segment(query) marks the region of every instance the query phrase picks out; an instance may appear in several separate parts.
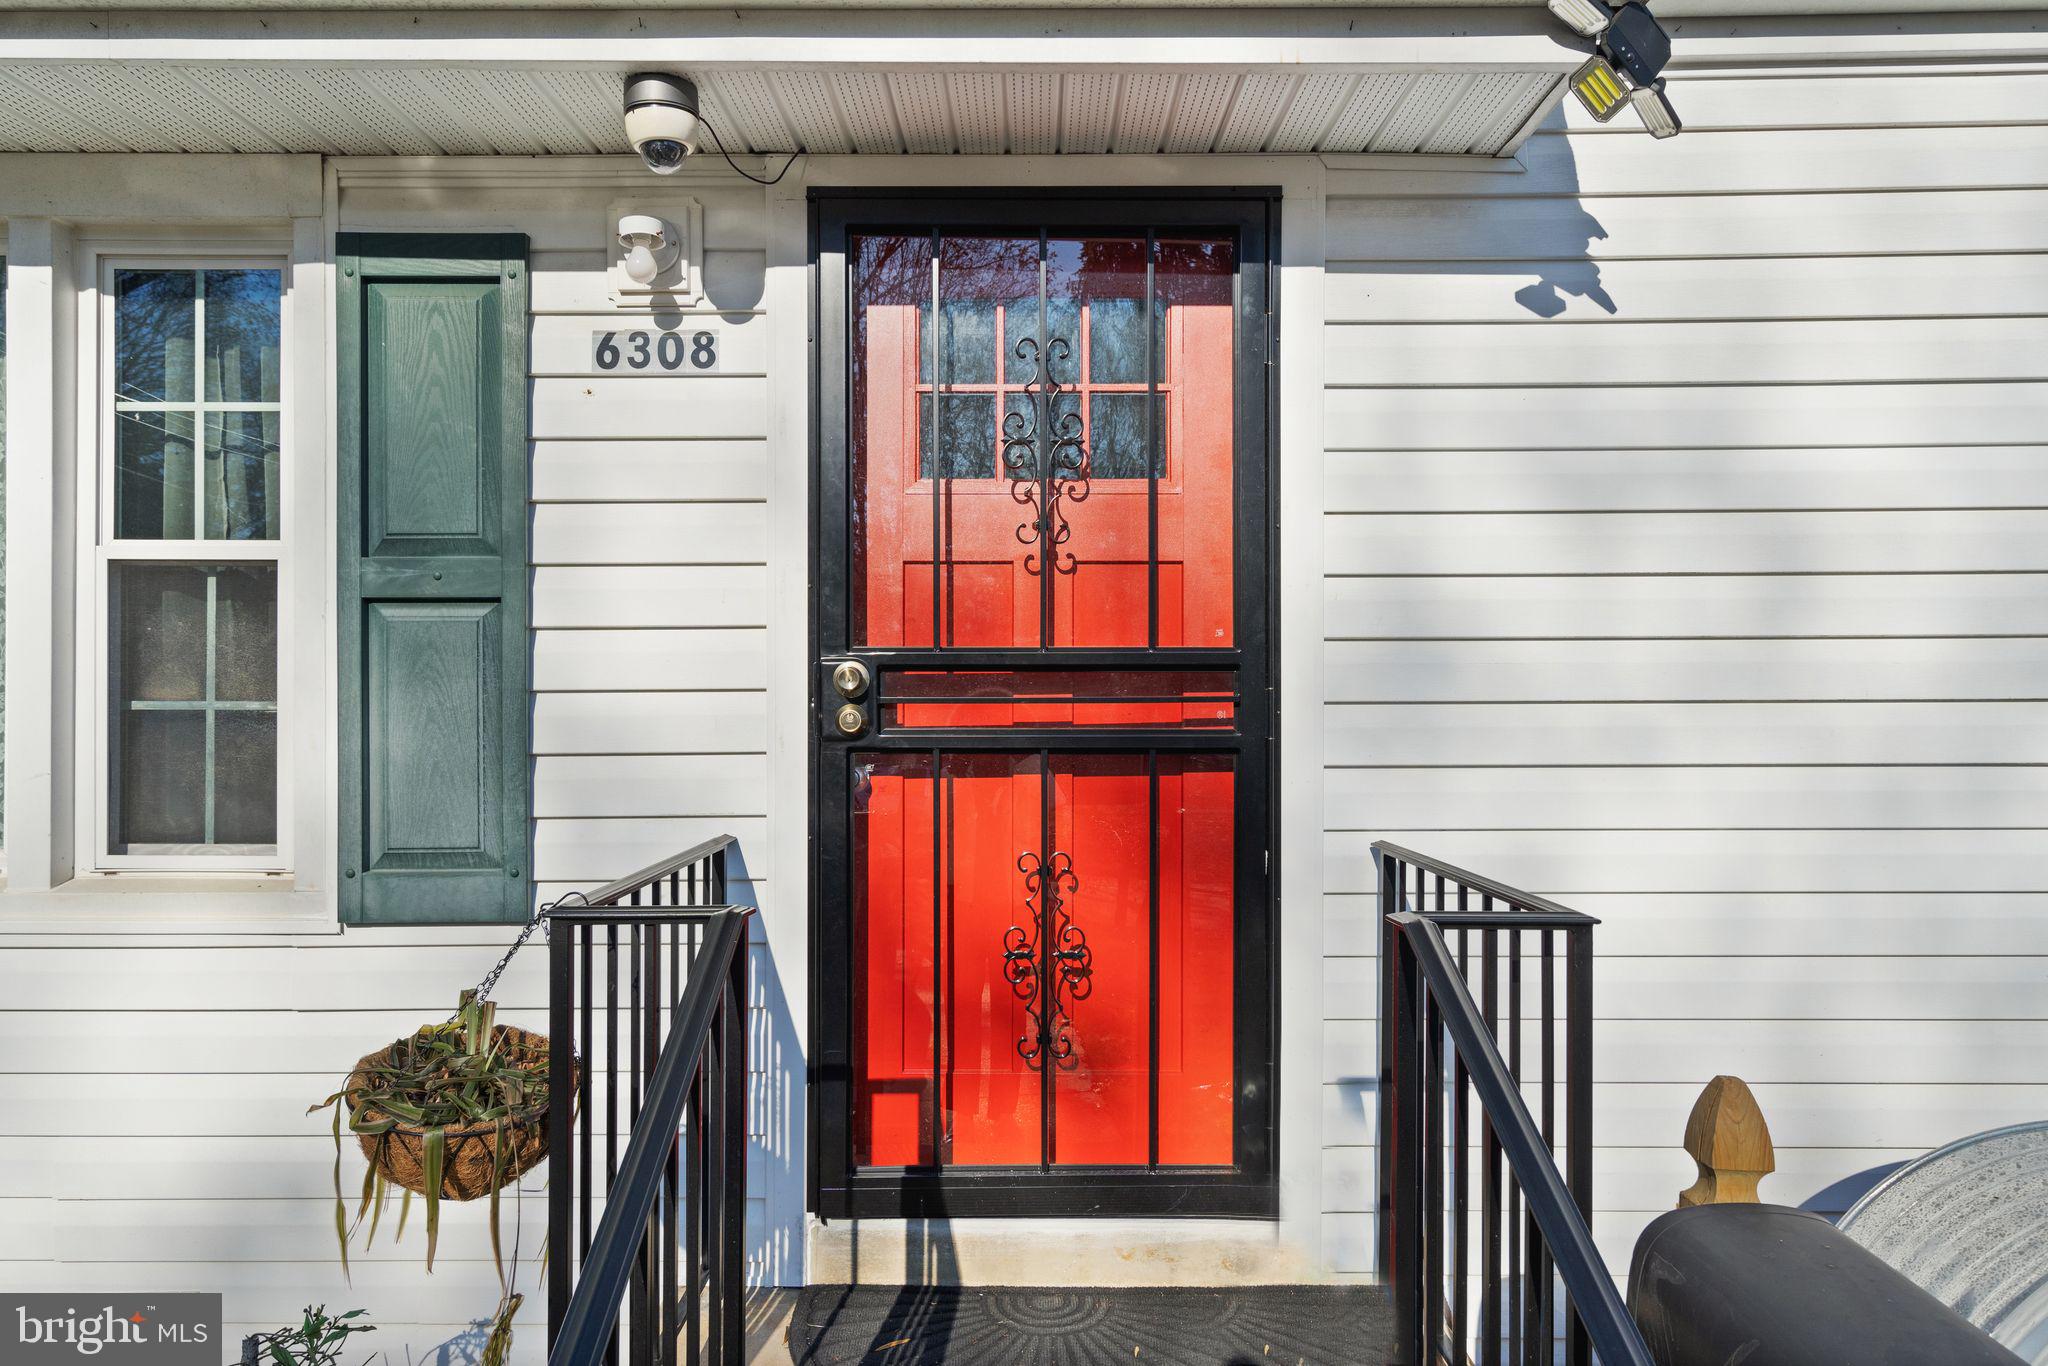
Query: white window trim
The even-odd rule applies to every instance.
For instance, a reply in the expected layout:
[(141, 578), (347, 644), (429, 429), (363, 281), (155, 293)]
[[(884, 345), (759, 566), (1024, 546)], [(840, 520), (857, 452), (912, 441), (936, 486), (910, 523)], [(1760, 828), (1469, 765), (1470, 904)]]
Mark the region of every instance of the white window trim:
[[(77, 943), (112, 935), (174, 942), (340, 933), (336, 918), (334, 648), (332, 246), (337, 204), (332, 171), (312, 156), (245, 156), (224, 199), (190, 196), (193, 159), (179, 156), (52, 157), (37, 159), (35, 185), (0, 184), (0, 229), (8, 243), (9, 290), (10, 363), (9, 541), (16, 554), (4, 587), (9, 606), (6, 748), (7, 874), (0, 886), (0, 944)], [(284, 400), (299, 477), (283, 485), (300, 536), (291, 604), (298, 625), (292, 649), (293, 777), (290, 872), (95, 872), (77, 856), (92, 840), (88, 773), (75, 757), (83, 712), (90, 707), (92, 640), (80, 583), (89, 577), (92, 555), (77, 508), (97, 506), (97, 256), (277, 254), (287, 242), (294, 380)]]
[[(290, 399), (296, 377), (289, 240), (259, 253), (193, 250), (134, 255), (111, 250), (94, 253), (96, 361), (92, 382), (97, 422), (90, 491), (81, 477), (81, 545), (89, 549), (90, 567), (82, 565), (80, 618), (89, 622), (90, 661), (81, 659), (81, 676), (92, 678), (93, 708), (79, 725), (79, 791), (90, 794), (91, 806), (81, 812), (77, 867), (83, 875), (123, 872), (218, 874), (224, 872), (288, 873), (293, 865), (293, 726), (298, 719), (293, 674), (296, 615), (292, 608), (301, 553), (292, 486), (299, 476)], [(274, 563), (277, 567), (276, 850), (261, 854), (111, 853), (111, 622), (108, 614), (112, 565), (125, 561)], [(280, 277), (279, 403), (232, 405), (238, 410), (279, 412), (280, 524), (276, 541), (116, 539), (114, 517), (116, 398), (114, 390), (115, 273), (122, 270), (276, 269)], [(203, 385), (203, 338), (195, 338), (194, 382)], [(202, 419), (207, 406), (196, 398), (191, 407)], [(194, 443), (204, 441), (203, 422), (195, 424)]]
[[(45, 279), (25, 314), (21, 354), (42, 336), (57, 339), (34, 376), (63, 397), (28, 425), (8, 501), (27, 526), (53, 526), (57, 592), (46, 597), (11, 574), (9, 651), (28, 671), (8, 693), (7, 747), (22, 774), (46, 778), (8, 783), (9, 839), (20, 867), (0, 885), (0, 934), (63, 936), (147, 933), (178, 935), (336, 933), (334, 828), (336, 803), (332, 699), (334, 580), (331, 341), (331, 202), (316, 215), (200, 227), (102, 228), (49, 223), (57, 275), (54, 298)], [(279, 701), (296, 719), (290, 743), (288, 804), (280, 808), (279, 844), (291, 860), (269, 859), (270, 870), (183, 866), (172, 870), (106, 868), (96, 813), (103, 713), (89, 716), (104, 609), (95, 606), (102, 397), (98, 391), (102, 258), (281, 257), (287, 275), (282, 323), (292, 379), (284, 380), (281, 444), (290, 444), (298, 476), (282, 483), (286, 535), (298, 528), (288, 593), (281, 582), (281, 610), (293, 613), (293, 639), (281, 643)], [(62, 666), (63, 706), (48, 687), (51, 649)]]

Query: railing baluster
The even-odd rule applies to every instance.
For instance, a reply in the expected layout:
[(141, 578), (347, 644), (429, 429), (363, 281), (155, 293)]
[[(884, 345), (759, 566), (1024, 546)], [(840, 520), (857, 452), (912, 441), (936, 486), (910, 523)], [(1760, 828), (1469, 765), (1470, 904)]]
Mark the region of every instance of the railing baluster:
[(748, 1139), (746, 1043), (747, 1021), (746, 990), (749, 946), (743, 929), (726, 988), (727, 1025), (723, 1042), (725, 1055), (722, 1067), (729, 1089), (726, 1118), (728, 1128), (722, 1139), (721, 1176), (726, 1186), (726, 1224), (720, 1240), (720, 1254), (727, 1259), (724, 1300), (719, 1318), (725, 1327), (726, 1356), (721, 1366), (741, 1366), (745, 1355), (744, 1330), (746, 1180), (745, 1156)]
[(1399, 1018), (1393, 977), (1398, 959), (1389, 917), (1401, 908), (1402, 866), (1399, 860), (1383, 854), (1379, 861), (1379, 907), (1382, 930), (1379, 952), (1378, 1051), (1377, 1120), (1375, 1142), (1378, 1223), (1377, 1232), (1380, 1274), (1391, 1284), (1396, 1264), (1395, 1245), (1398, 1211), (1394, 1174), (1398, 1163), (1394, 1077), (1398, 1076), (1395, 1051), (1398, 1033), (1389, 1023)]
[(685, 1301), (687, 1366), (700, 1366), (702, 1333), (701, 1308), (704, 1286), (703, 1243), (704, 1222), (703, 1173), (705, 1157), (704, 1145), (706, 1074), (700, 1069), (691, 1091), (685, 1138), (687, 1153), (685, 1170), (686, 1192), (686, 1296)]
[(719, 1244), (725, 1223), (727, 1189), (722, 1178), (722, 1140), (726, 1126), (726, 1109), (729, 1095), (723, 1074), (725, 1061), (721, 1037), (724, 1027), (723, 1003), (721, 999), (713, 1017), (712, 1032), (704, 1060), (711, 1090), (710, 1113), (706, 1137), (707, 1255), (709, 1259), (709, 1300), (712, 1310), (709, 1322), (708, 1356), (715, 1366), (723, 1366), (725, 1347), (724, 1325), (718, 1311), (725, 1298), (726, 1262)]
[[(1520, 1204), (1521, 1182), (1515, 1179), (1509, 1184), (1507, 1209), (1510, 1271), (1509, 1290), (1510, 1359), (1517, 1362), (1526, 1361), (1524, 1310), (1527, 1271)], [(1519, 1094), (1522, 1078), (1521, 1049), (1521, 972), (1520, 931), (1511, 930), (1507, 933), (1508, 951), (1508, 1025), (1509, 1041), (1506, 1059), (1509, 1072)]]
[[(1452, 1361), (1458, 1366), (1468, 1366), (1469, 1319), (1467, 1262), (1469, 1255), (1469, 1178), (1467, 1105), (1469, 1082), (1464, 1056), (1453, 1051), (1454, 1070), (1452, 1100), (1452, 1159), (1453, 1205), (1449, 1254), (1452, 1279)], [(1468, 974), (1468, 932), (1461, 926), (1458, 931), (1458, 967), (1461, 978)], [(1461, 883), (1458, 897), (1461, 910), (1465, 902), (1465, 890)]]
[[(1484, 1259), (1483, 1294), (1480, 1328), (1482, 1360), (1491, 1364), (1499, 1359), (1501, 1335), (1501, 1265), (1502, 1243), (1501, 1213), (1502, 1185), (1502, 1156), (1498, 1137), (1490, 1120), (1481, 1113), (1484, 1154), (1482, 1185)], [(1483, 1022), (1490, 1038), (1498, 1035), (1498, 957), (1497, 932), (1490, 928), (1482, 931), (1482, 988)], [(1490, 909), (1491, 897), (1483, 900), (1482, 909)]]
[(1444, 1181), (1443, 1064), (1442, 1028), (1433, 994), (1426, 986), (1421, 994), (1424, 1021), (1423, 1190), (1425, 1252), (1425, 1345), (1431, 1361), (1440, 1353), (1443, 1334), (1443, 1291), (1444, 1253), (1443, 1200)]
[[(566, 1230), (571, 1227), (575, 1205), (575, 1190), (571, 1180), (575, 1106), (573, 1076), (575, 1061), (573, 1046), (550, 1048), (548, 1069), (550, 1104), (548, 1119), (548, 1142), (559, 1178), (548, 1180), (548, 1221), (551, 1229)], [(561, 934), (550, 932), (548, 940), (549, 984), (549, 1038), (566, 1041), (574, 1039), (573, 949), (574, 930), (566, 928)], [(550, 1339), (558, 1332), (568, 1304), (574, 1250), (570, 1237), (560, 1236), (547, 1240), (548, 1320)]]
[(1555, 1024), (1555, 961), (1552, 942), (1553, 932), (1547, 929), (1540, 932), (1540, 993), (1541, 1071), (1540, 1075), (1541, 1129), (1544, 1140), (1554, 1151), (1556, 1146), (1554, 1065), (1556, 1049)]
[[(636, 1130), (648, 1082), (653, 1073), (660, 1048), (659, 923), (633, 926), (634, 963), (633, 1018), (635, 1024), (633, 1110)], [(660, 1321), (654, 1299), (659, 1280), (658, 1220), (651, 1209), (644, 1223), (642, 1252), (629, 1298), (632, 1308), (630, 1333), (633, 1339), (633, 1360), (646, 1366), (665, 1359), (665, 1354), (656, 1339)], [(659, 904), (658, 882), (650, 888), (649, 901)]]
[[(680, 1228), (678, 1204), (679, 1193), (680, 1125), (664, 1166), (661, 1200), (659, 1303), (660, 1356), (665, 1363), (676, 1361), (679, 1326), (677, 1322), (678, 1266)], [(661, 995), (663, 1017), (659, 1037), (663, 1040), (670, 1038), (683, 985), (679, 969), (677, 948), (681, 933), (680, 925), (672, 923), (664, 927), (656, 953), (665, 945), (668, 962), (668, 984)], [(671, 907), (675, 906), (680, 874), (670, 873)]]
[(587, 924), (573, 926), (579, 942), (580, 984), (578, 999), (580, 1010), (580, 1026), (576, 1038), (582, 1042), (583, 1094), (576, 1099), (580, 1116), (581, 1139), (578, 1146), (579, 1210), (578, 1253), (587, 1254), (593, 1231), (594, 1104), (592, 1098), (595, 1087), (593, 1075), (595, 1061), (587, 1044), (594, 1038), (592, 1027), (594, 926)]
[[(605, 969), (607, 988), (605, 1019), (605, 1145), (606, 1149), (605, 1180), (606, 1197), (609, 1201), (616, 1178), (619, 1130), (622, 1122), (618, 1070), (620, 1012), (618, 955), (620, 942), (620, 924), (615, 921), (606, 925)], [(615, 1315), (605, 1351), (607, 1366), (617, 1366), (620, 1356), (622, 1329), (619, 1319)]]
[[(1583, 1218), (1590, 1223), (1593, 1213), (1592, 1195), (1593, 1173), (1592, 1117), (1593, 1099), (1593, 944), (1590, 924), (1572, 928), (1566, 935), (1567, 970), (1566, 1087), (1567, 1186)], [(1572, 1312), (1568, 1320), (1567, 1361), (1570, 1366), (1588, 1366), (1592, 1356), (1589, 1335), (1580, 1313)]]
[(1388, 1101), (1389, 1135), (1382, 1135), (1389, 1163), (1388, 1194), (1393, 1215), (1387, 1235), (1388, 1275), (1393, 1291), (1397, 1346), (1404, 1362), (1427, 1361), (1422, 1334), (1421, 1298), (1423, 1201), (1420, 1186), (1420, 1057), (1422, 1038), (1418, 975), (1413, 957), (1403, 951), (1398, 928), (1391, 916), (1383, 919), (1382, 961), (1386, 971), (1386, 1002), (1382, 1019), (1394, 1023), (1382, 1031), (1389, 1052), (1388, 1071), (1381, 1087)]
[[(1540, 966), (1541, 1130), (1544, 1141), (1554, 1160), (1556, 1151), (1555, 1117), (1556, 1103), (1555, 958), (1553, 948), (1553, 931), (1545, 929), (1540, 932)], [(1542, 1359), (1547, 1364), (1554, 1354), (1554, 1282), (1547, 1252), (1534, 1261), (1537, 1293), (1536, 1332), (1541, 1343)]]
[(617, 1068), (619, 1012), (619, 986), (618, 967), (619, 923), (613, 922), (606, 925), (606, 951), (605, 962), (606, 984), (605, 1037), (605, 1120), (606, 1156), (605, 1171), (607, 1190), (616, 1173), (619, 1122)]

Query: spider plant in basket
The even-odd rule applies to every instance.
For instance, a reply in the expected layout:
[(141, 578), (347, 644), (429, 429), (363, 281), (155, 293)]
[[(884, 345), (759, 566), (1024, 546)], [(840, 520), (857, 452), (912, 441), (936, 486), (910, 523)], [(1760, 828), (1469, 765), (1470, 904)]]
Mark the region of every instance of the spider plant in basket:
[[(432, 1271), (439, 1230), (441, 1200), (489, 1199), (489, 1232), (501, 1286), (507, 1285), (500, 1233), (500, 1192), (547, 1156), (549, 1045), (546, 1037), (494, 1021), (495, 1005), (466, 990), (453, 1020), (425, 1027), (359, 1060), (341, 1089), (307, 1111), (333, 1107), (335, 1223), (345, 1275), (351, 1240), (368, 1219), (362, 1246), (372, 1242), (393, 1184), (404, 1191), (395, 1238), (402, 1235), (413, 1194), (425, 1199), (426, 1269)], [(353, 1219), (341, 1185), (343, 1123), (355, 1134), (368, 1163)]]

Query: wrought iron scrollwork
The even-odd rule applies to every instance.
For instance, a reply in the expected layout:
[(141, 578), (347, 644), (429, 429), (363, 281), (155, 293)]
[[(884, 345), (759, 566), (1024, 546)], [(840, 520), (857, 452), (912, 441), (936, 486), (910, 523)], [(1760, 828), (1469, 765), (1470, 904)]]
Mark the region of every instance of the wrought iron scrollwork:
[[(1016, 1043), (1017, 1052), (1027, 1065), (1038, 1071), (1048, 1056), (1059, 1069), (1071, 1069), (1078, 1064), (1066, 1002), (1086, 999), (1092, 990), (1092, 952), (1084, 931), (1074, 923), (1069, 907), (1078, 886), (1069, 855), (1057, 850), (1043, 862), (1035, 852), (1025, 851), (1016, 863), (1024, 878), (1025, 898), (1023, 922), (1004, 931), (1004, 976), (1025, 1008), (1026, 1027)], [(1041, 943), (1050, 944), (1050, 953), (1041, 958)]]
[(1015, 356), (1032, 368), (1032, 377), (1023, 391), (1029, 402), (1023, 408), (1005, 413), (1002, 420), (1001, 466), (1014, 500), (1032, 513), (1016, 530), (1018, 542), (1039, 547), (1025, 558), (1026, 572), (1038, 576), (1048, 564), (1055, 573), (1074, 574), (1077, 564), (1073, 553), (1062, 549), (1072, 535), (1064, 505), (1085, 501), (1089, 493), (1089, 461), (1083, 437), (1084, 427), (1079, 411), (1061, 408), (1059, 400), (1065, 391), (1053, 368), (1072, 359), (1072, 345), (1064, 338), (1052, 337), (1042, 348), (1035, 337), (1025, 336), (1014, 347)]

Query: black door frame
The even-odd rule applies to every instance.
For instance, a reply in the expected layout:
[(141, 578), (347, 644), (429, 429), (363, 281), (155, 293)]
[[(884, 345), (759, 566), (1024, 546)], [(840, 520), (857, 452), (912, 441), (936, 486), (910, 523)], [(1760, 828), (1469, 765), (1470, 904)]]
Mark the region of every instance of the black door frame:
[[(1276, 779), (1278, 755), (1277, 373), (1279, 189), (1249, 188), (1198, 191), (812, 190), (809, 203), (812, 310), (811, 743), (808, 1206), (821, 1217), (1165, 1215), (1277, 1218), (1278, 916)], [(1231, 732), (1110, 730), (1064, 734), (1048, 747), (1042, 733), (921, 730), (891, 734), (869, 702), (870, 731), (849, 743), (829, 730), (839, 699), (821, 662), (855, 655), (872, 666), (931, 664), (933, 651), (849, 651), (850, 546), (848, 238), (857, 231), (1039, 230), (1055, 232), (1171, 230), (1229, 232), (1237, 241), (1235, 376), (1235, 648), (1230, 650), (944, 650), (947, 667), (998, 668), (1041, 666), (1226, 669), (1238, 674), (1238, 724)], [(1060, 1167), (854, 1168), (851, 1163), (853, 1051), (851, 769), (855, 751), (1040, 750), (1063, 752), (1193, 751), (1232, 754), (1236, 763), (1235, 1161), (1227, 1167)]]

